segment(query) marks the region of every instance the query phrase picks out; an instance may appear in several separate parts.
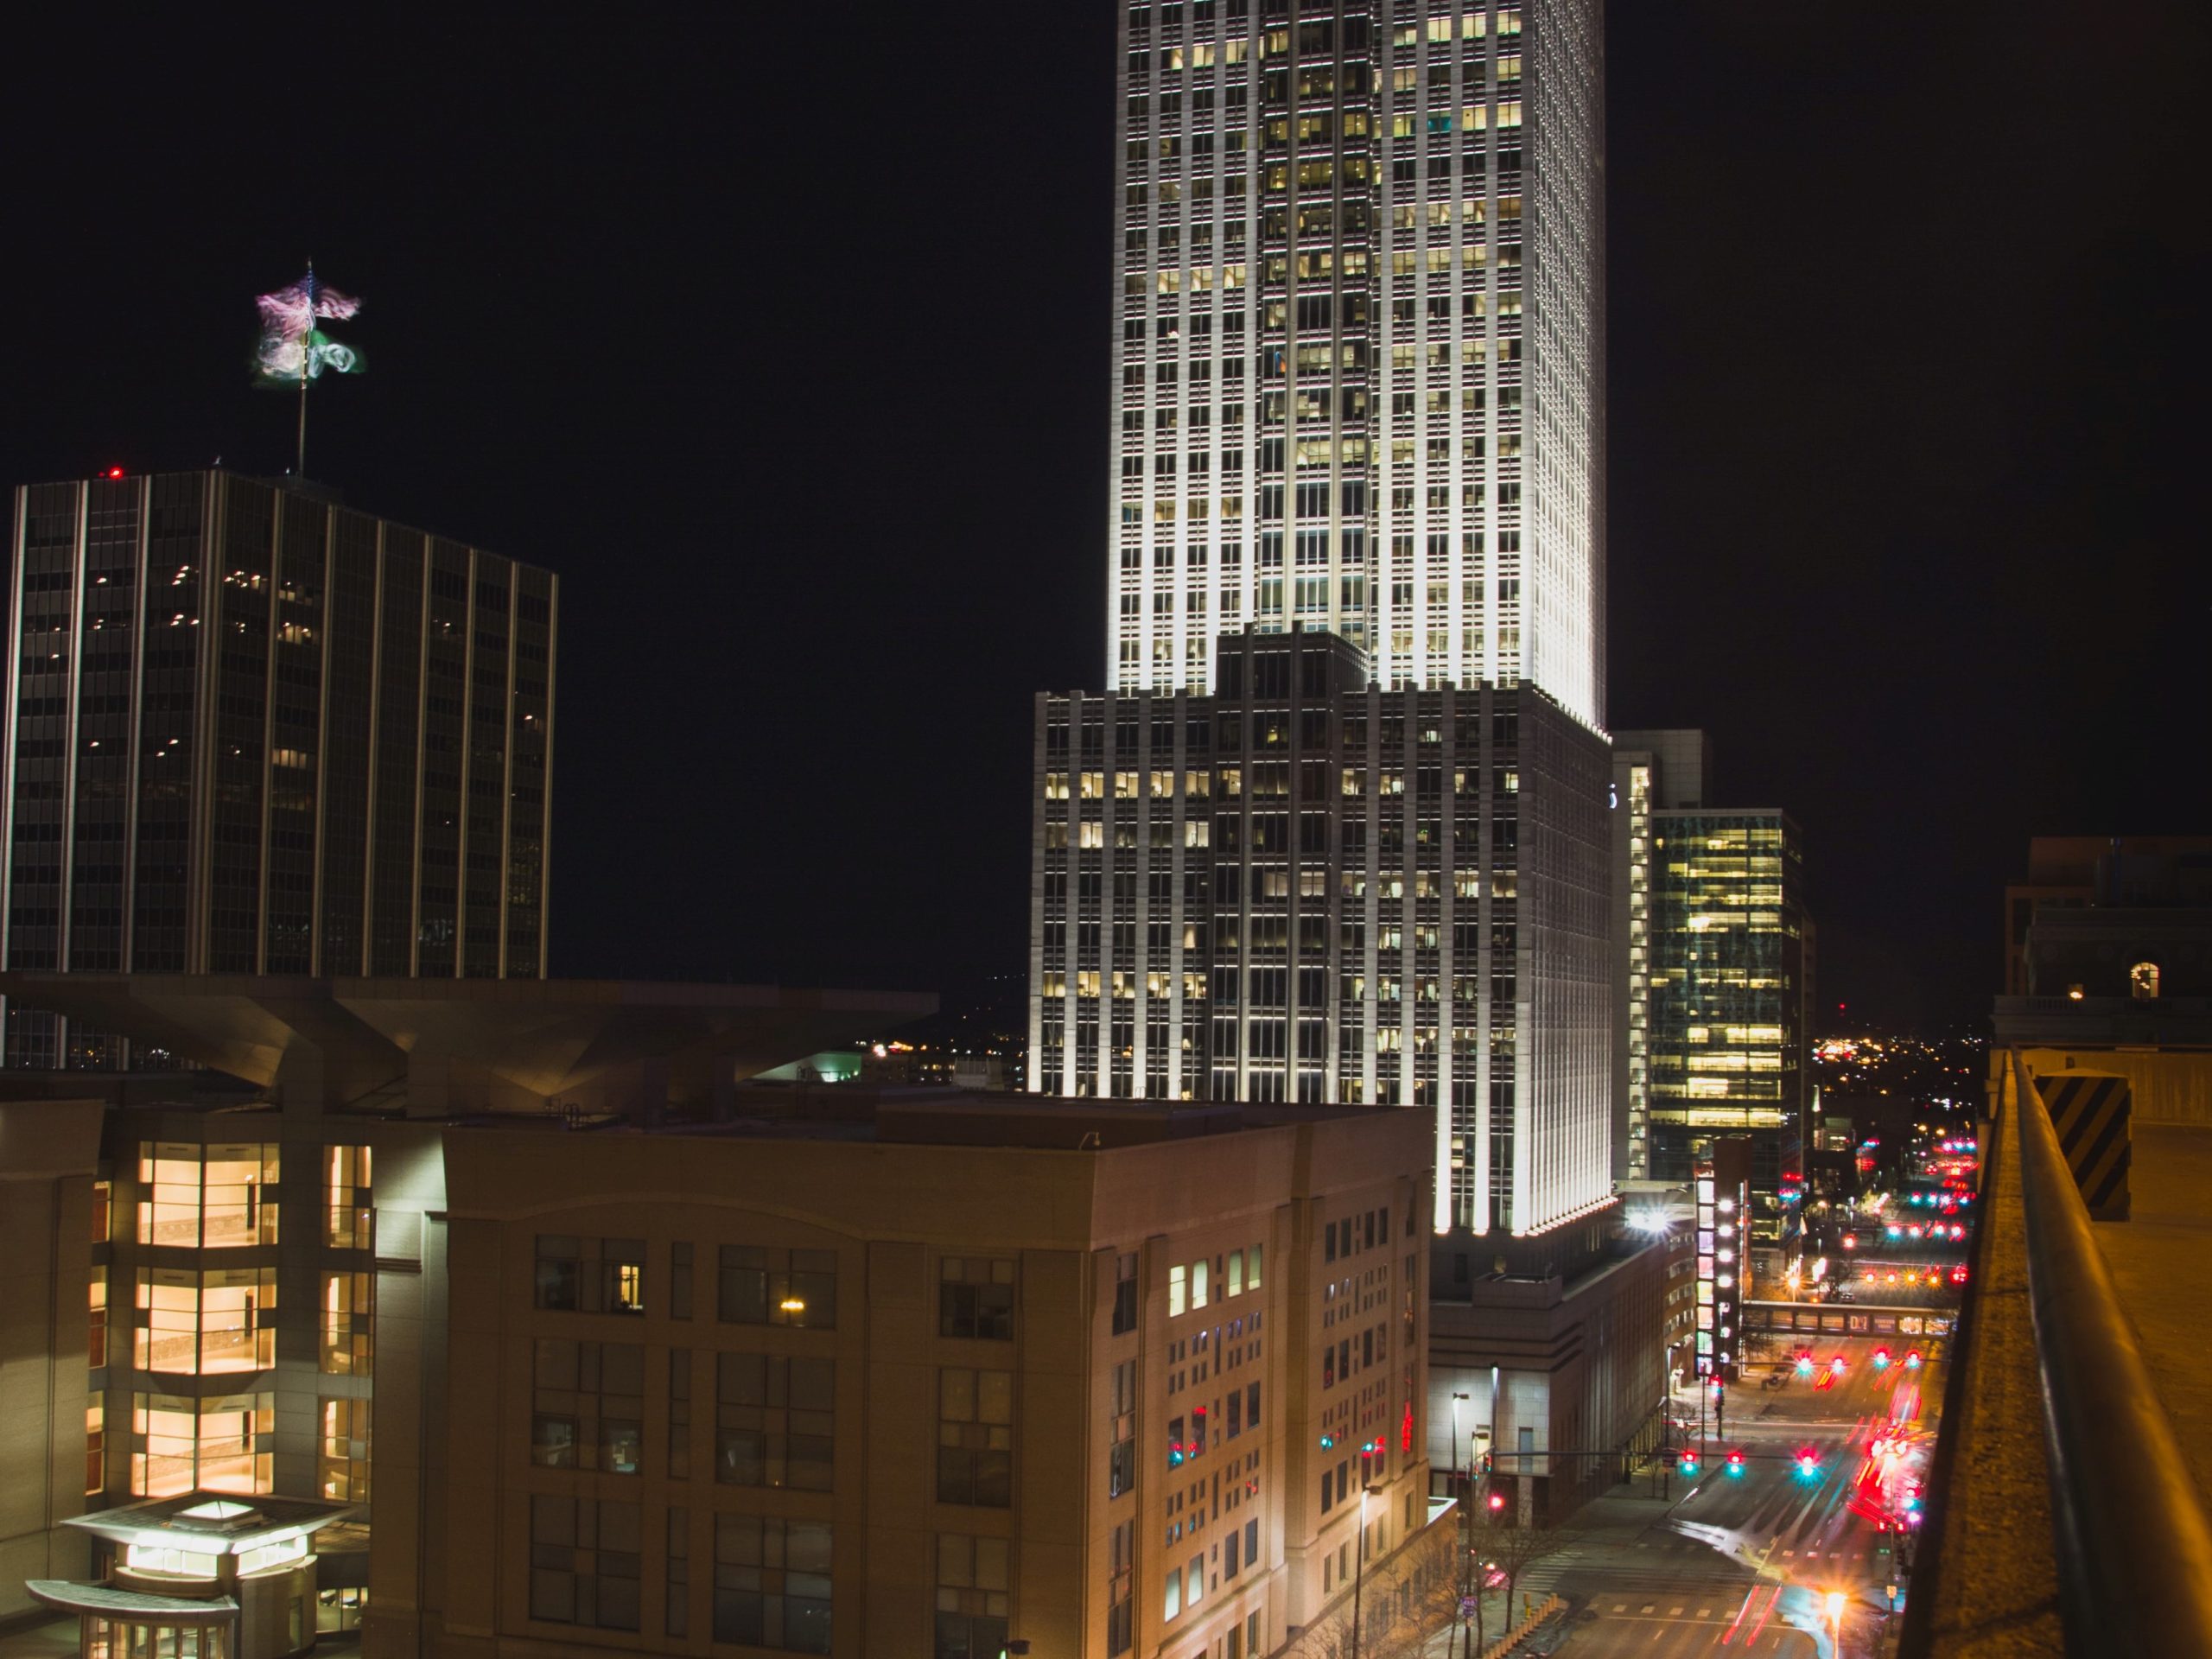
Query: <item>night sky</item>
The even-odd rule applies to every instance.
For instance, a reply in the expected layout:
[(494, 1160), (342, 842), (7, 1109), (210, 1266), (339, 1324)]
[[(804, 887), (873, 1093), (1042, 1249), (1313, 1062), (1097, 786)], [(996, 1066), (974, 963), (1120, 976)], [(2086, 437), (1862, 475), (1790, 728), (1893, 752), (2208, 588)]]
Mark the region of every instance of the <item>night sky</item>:
[[(289, 465), (292, 403), (248, 387), (253, 295), (316, 270), (366, 306), (340, 334), (370, 369), (315, 395), (308, 467), (359, 506), (551, 567), (563, 579), (551, 925), (556, 972), (938, 988), (963, 999), (1023, 974), (1032, 694), (1102, 683), (1112, 316), (1113, 9), (1060, 0), (1030, 8), (886, 8), (874, 22), (806, 7), (667, 8), (654, 24), (580, 7), (359, 29), (215, 9), (149, 32), (118, 12), (44, 37), (16, 29), (0, 91), (0, 482), (224, 464), (268, 474)], [(1706, 726), (1718, 741), (1720, 801), (1786, 806), (1807, 829), (1824, 1003), (1881, 1020), (1971, 1017), (1999, 978), (1999, 890), (2033, 833), (2207, 830), (2208, 599), (2201, 479), (2207, 236), (2200, 112), (2212, 30), (2202, 4), (1944, 7), (1614, 0), (1610, 35), (1611, 721)]]

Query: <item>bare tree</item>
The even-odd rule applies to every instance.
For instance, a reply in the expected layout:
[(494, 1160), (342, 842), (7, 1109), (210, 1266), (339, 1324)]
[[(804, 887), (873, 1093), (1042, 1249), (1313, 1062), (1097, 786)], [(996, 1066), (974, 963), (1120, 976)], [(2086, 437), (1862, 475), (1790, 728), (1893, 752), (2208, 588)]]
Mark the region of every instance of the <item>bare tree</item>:
[(1534, 1564), (1558, 1552), (1573, 1541), (1573, 1535), (1565, 1532), (1517, 1525), (1494, 1527), (1481, 1540), (1478, 1552), (1504, 1574), (1509, 1629), (1514, 1595), (1522, 1573)]

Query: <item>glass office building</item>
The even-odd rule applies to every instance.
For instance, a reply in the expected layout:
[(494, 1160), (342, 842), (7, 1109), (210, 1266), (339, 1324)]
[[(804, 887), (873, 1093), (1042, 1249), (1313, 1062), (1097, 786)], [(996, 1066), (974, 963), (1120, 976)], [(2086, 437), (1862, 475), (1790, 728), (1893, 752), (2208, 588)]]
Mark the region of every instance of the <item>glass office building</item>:
[[(1, 611), (16, 643), (5, 671), (0, 963), (20, 969), (461, 976), (543, 976), (557, 579), (547, 572), (346, 508), (311, 487), (209, 471), (25, 486), (15, 491)], [(6, 1063), (33, 1067), (122, 1065), (118, 1046), (41, 1013), (8, 1011)]]
[(1778, 810), (1653, 811), (1648, 941), (1649, 1166), (1654, 1179), (1685, 1182), (1719, 1136), (1745, 1135), (1751, 1146), (1751, 1249), (1779, 1251), (1796, 1228), (1787, 1190), (1802, 1183), (1808, 1089), (1808, 1050), (1811, 965), (1801, 835), (1794, 822)]

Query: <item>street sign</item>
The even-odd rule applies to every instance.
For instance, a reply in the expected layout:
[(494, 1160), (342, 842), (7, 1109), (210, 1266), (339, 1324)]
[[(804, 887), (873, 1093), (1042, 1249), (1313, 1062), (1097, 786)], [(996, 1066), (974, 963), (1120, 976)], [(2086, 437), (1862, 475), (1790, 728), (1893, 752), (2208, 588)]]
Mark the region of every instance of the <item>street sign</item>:
[(1472, 1596), (1463, 1596), (1459, 1598), (1459, 1616), (1464, 1618), (1474, 1618), (1478, 1611), (1478, 1599)]

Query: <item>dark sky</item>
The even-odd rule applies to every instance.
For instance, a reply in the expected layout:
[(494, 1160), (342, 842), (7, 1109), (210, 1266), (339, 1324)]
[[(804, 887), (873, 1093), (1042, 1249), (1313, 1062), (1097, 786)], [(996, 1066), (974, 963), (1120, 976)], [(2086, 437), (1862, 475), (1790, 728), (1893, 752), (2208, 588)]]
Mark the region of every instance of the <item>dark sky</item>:
[[(668, 8), (650, 22), (575, 8), (359, 29), (207, 9), (150, 33), (123, 18), (13, 44), (0, 86), (0, 479), (289, 461), (291, 404), (247, 387), (253, 294), (294, 278), (303, 258), (367, 305), (345, 329), (370, 372), (316, 395), (308, 467), (362, 506), (553, 567), (563, 578), (553, 898), (556, 971), (975, 989), (1022, 969), (1031, 694), (1100, 682), (1108, 458), (1113, 10), (1058, 0), (1033, 9), (890, 8), (826, 29), (813, 8)], [(2192, 393), (2202, 385), (2206, 228), (2197, 104), (2211, 32), (2201, 4), (1928, 7), (1615, 0), (1610, 33), (1611, 718), (1616, 725), (1705, 724), (1718, 739), (1723, 798), (1788, 806), (1808, 831), (1827, 1000), (1876, 1015), (1932, 1020), (1981, 1007), (1997, 974), (1998, 891), (2034, 831), (2206, 829), (2207, 597)]]

